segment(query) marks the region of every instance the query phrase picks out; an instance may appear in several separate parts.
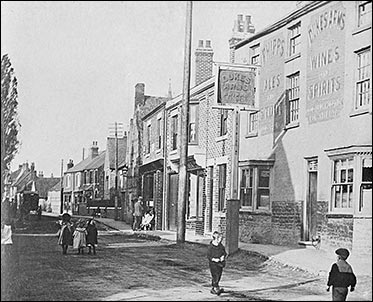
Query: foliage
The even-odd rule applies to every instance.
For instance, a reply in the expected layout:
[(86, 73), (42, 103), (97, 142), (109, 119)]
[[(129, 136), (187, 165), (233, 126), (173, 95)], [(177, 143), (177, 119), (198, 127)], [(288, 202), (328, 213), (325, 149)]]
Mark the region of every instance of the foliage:
[(4, 174), (9, 169), (9, 165), (13, 159), (18, 150), (19, 145), (19, 141), (17, 137), (19, 131), (20, 125), (18, 118), (18, 100), (17, 79), (14, 74), (14, 70), (7, 54), (2, 56), (1, 65), (1, 142), (2, 178), (3, 181)]

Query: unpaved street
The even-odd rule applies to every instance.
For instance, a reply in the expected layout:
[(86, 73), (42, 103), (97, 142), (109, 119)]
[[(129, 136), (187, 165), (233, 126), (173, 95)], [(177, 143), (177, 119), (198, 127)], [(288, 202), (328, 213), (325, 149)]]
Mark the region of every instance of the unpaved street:
[[(52, 234), (43, 234), (40, 229), (34, 235), (30, 230), (26, 230), (30, 234), (18, 234), (14, 236), (14, 244), (10, 255), (2, 254), (2, 300), (179, 300), (211, 300), (219, 298), (219, 300), (283, 300), (294, 290), (296, 298), (296, 286), (289, 287), (284, 286), (313, 278), (305, 273), (271, 265), (263, 265), (266, 259), (258, 255), (240, 251), (229, 258), (227, 266), (224, 271), (221, 284), (228, 291), (219, 297), (210, 294), (210, 275), (205, 255), (207, 246), (193, 243), (175, 244), (168, 241), (147, 239), (140, 236), (107, 231), (101, 227), (97, 255), (79, 255), (69, 247), (68, 255), (63, 255), (61, 249), (57, 244), (57, 238)], [(262, 288), (267, 290), (241, 291), (243, 283), (252, 284), (254, 289)], [(311, 282), (303, 285), (302, 294), (308, 289), (314, 290)], [(50, 226), (49, 231), (54, 229)]]

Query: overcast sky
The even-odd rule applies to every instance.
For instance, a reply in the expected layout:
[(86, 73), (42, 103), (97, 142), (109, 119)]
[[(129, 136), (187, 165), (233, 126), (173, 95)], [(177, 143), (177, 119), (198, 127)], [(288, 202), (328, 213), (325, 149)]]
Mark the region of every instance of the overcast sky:
[[(171, 78), (173, 96), (179, 95), (182, 90), (185, 30), (186, 1), (162, 1), (64, 1), (59, 2), (43, 1), (1, 1), (1, 55), (8, 54), (18, 79), (20, 134), (21, 147), (12, 164), (12, 171), (25, 162), (34, 162), (37, 171), (43, 171), (45, 176), (60, 176), (62, 159), (65, 172), (67, 160), (73, 159), (75, 164), (81, 161), (84, 147), (86, 157), (93, 140), (98, 142), (99, 150), (105, 150), (110, 123), (119, 122), (128, 124), (133, 113), (134, 101), (134, 86), (140, 82), (145, 83), (145, 95), (167, 96), (169, 82)], [(192, 40), (192, 68), (191, 85), (194, 86), (194, 52), (199, 39), (210, 40), (214, 51), (214, 62), (229, 62), (228, 40), (231, 36), (234, 22), (238, 14), (250, 15), (257, 32), (285, 16), (296, 7), (296, 1), (193, 1)]]

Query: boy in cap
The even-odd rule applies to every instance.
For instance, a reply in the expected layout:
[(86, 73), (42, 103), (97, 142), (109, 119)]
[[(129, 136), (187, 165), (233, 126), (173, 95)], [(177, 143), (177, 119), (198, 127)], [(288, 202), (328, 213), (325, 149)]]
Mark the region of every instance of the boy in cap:
[(340, 248), (335, 251), (337, 255), (337, 262), (332, 265), (331, 270), (329, 274), (327, 285), (328, 286), (327, 291), (329, 291), (332, 285), (332, 301), (345, 301), (348, 293), (348, 287), (351, 286), (350, 290), (351, 292), (355, 290), (356, 282), (356, 277), (354, 273), (350, 264), (346, 261), (349, 256), (349, 251), (344, 248)]

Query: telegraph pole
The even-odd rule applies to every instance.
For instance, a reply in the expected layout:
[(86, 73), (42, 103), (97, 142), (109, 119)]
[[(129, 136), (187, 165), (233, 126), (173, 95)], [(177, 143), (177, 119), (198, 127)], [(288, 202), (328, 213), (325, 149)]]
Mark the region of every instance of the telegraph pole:
[(184, 65), (183, 95), (181, 110), (181, 131), (180, 140), (181, 144), (180, 149), (179, 178), (178, 204), (177, 213), (177, 243), (185, 243), (185, 225), (186, 207), (188, 195), (188, 179), (187, 168), (188, 146), (188, 135), (189, 113), (190, 83), (191, 50), (192, 20), (192, 1), (187, 1), (185, 36)]
[(114, 198), (115, 202), (115, 220), (118, 220), (118, 135), (117, 122), (115, 122), (115, 194)]
[(61, 159), (61, 172), (60, 187), (61, 185), (60, 192), (60, 214), (64, 213), (63, 212), (63, 159)]

